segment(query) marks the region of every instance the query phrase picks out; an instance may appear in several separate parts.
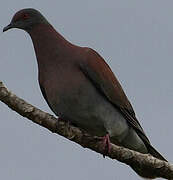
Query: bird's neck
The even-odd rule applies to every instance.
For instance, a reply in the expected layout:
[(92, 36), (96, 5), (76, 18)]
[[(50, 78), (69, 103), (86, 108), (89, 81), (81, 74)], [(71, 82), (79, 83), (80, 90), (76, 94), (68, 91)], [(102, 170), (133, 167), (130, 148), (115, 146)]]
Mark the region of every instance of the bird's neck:
[(62, 36), (49, 24), (41, 24), (36, 26), (29, 32), (29, 33), (31, 37), (34, 47), (38, 63), (39, 68), (41, 68), (49, 66), (52, 64), (56, 63), (54, 62), (52, 63), (51, 61), (57, 61), (62, 59), (57, 57), (63, 57), (73, 45), (69, 42)]

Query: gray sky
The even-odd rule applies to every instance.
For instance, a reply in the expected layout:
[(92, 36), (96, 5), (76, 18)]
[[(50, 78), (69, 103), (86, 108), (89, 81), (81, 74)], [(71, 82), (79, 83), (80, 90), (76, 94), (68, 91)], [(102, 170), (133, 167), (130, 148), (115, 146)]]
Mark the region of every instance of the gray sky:
[[(0, 11), (0, 30), (9, 23), (13, 14), (17, 11), (23, 8), (30, 7), (40, 10), (45, 16), (63, 36), (75, 44), (83, 46), (90, 46), (99, 52), (105, 59), (119, 79), (136, 112), (137, 116), (147, 135), (156, 149), (171, 162), (173, 162), (172, 149), (173, 145), (172, 136), (173, 82), (172, 78), (173, 60), (173, 9), (173, 1), (171, 0), (107, 0), (89, 0), (85, 1), (77, 0), (53, 0), (49, 1), (37, 0), (6, 0), (1, 2)], [(27, 120), (11, 110), (5, 105), (0, 102), (0, 179), (11, 180), (17, 180), (21, 179), (30, 180), (55, 180), (59, 179), (64, 180), (68, 179), (79, 180), (83, 180), (96, 179), (103, 180), (107, 179), (112, 180), (136, 180), (140, 179), (129, 167), (114, 160), (105, 159), (100, 155), (87, 149), (84, 149), (78, 145), (57, 135), (51, 133), (47, 130)], [(7, 86), (12, 91), (29, 102), (47, 112), (52, 113), (43, 98), (40, 91), (37, 80), (37, 65), (32, 43), (29, 35), (23, 31), (14, 29), (6, 33), (0, 33), (0, 50), (1, 54), (0, 65), (0, 78)]]

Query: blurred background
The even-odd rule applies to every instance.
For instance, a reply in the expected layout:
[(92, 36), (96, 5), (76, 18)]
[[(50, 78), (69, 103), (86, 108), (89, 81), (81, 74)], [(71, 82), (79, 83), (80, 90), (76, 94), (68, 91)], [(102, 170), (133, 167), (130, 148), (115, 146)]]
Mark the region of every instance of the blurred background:
[[(0, 80), (13, 92), (30, 103), (49, 113), (53, 114), (46, 103), (42, 96), (38, 85), (37, 76), (37, 66), (36, 59), (31, 40), (28, 34), (21, 30), (14, 29), (2, 34), (3, 27), (7, 25), (10, 21), (15, 12), (23, 8), (31, 7), (39, 10), (60, 33), (67, 39), (73, 43), (82, 46), (87, 46), (91, 47), (101, 54), (117, 76), (134, 108), (139, 120), (151, 142), (157, 150), (171, 162), (173, 162), (172, 150), (173, 144), (172, 138), (173, 134), (172, 130), (173, 88), (173, 80), (172, 75), (173, 59), (173, 1), (169, 0), (165, 1), (161, 0), (144, 0), (146, 1), (134, 0), (129, 1), (121, 0), (89, 0), (85, 1), (77, 0), (54, 0), (48, 1), (36, 0), (7, 0), (1, 1), (0, 12)], [(129, 167), (117, 161), (106, 158), (104, 159), (101, 155), (84, 148), (66, 139), (54, 134), (24, 118), (19, 115), (0, 102), (0, 179), (11, 180), (17, 180), (21, 179), (30, 180), (56, 180), (58, 179), (65, 180), (69, 179), (78, 180), (100, 179), (118, 180), (124, 179), (135, 180), (141, 179)]]

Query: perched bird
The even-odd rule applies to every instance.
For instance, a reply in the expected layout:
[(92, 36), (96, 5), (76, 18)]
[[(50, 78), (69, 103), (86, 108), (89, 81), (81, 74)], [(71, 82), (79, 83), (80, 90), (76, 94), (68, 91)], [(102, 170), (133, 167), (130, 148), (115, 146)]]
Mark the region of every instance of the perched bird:
[[(90, 48), (77, 46), (69, 42), (56, 31), (53, 27), (39, 11), (30, 8), (18, 11), (13, 17), (10, 24), (3, 29), (3, 31), (13, 28), (17, 28), (22, 29), (29, 33), (33, 43), (38, 63), (38, 75), (40, 87), (44, 97), (52, 111), (60, 118), (72, 123), (93, 135), (104, 137), (103, 140), (103, 144), (107, 149), (109, 154), (110, 148), (110, 142), (143, 153), (149, 153), (155, 157), (166, 161), (159, 152), (158, 152), (153, 148), (143, 130), (135, 115), (135, 113), (132, 107), (120, 84), (108, 65), (104, 60), (97, 52)], [(154, 178), (152, 174), (150, 174), (146, 171), (141, 172), (132, 167), (140, 176), (148, 178)]]

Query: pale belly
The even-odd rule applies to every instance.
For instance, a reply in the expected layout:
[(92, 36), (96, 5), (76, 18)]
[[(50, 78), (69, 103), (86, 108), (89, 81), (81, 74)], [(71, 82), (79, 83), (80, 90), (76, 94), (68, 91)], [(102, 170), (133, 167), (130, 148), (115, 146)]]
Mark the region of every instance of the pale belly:
[[(79, 86), (73, 86), (69, 88), (64, 88), (64, 91), (61, 91), (62, 87), (53, 91), (48, 89), (47, 94), (51, 107), (56, 114), (57, 115), (72, 123), (93, 135), (98, 136), (105, 136), (108, 132), (113, 142), (113, 143), (121, 145), (138, 151), (143, 153), (147, 153), (147, 150), (142, 140), (138, 136), (134, 129), (128, 125), (127, 121), (114, 105), (110, 103), (104, 95), (103, 95), (90, 83), (85, 82)], [(51, 94), (55, 92), (57, 94)]]
[(76, 88), (62, 92), (62, 93), (59, 97), (58, 96), (56, 101), (52, 100), (52, 108), (57, 115), (62, 117), (79, 127), (89, 132), (94, 135), (100, 136), (104, 136), (107, 132), (112, 136), (121, 136), (129, 129), (128, 125), (126, 121), (119, 111), (103, 96), (100, 93), (95, 87), (90, 86), (84, 87), (80, 86), (78, 89)]

